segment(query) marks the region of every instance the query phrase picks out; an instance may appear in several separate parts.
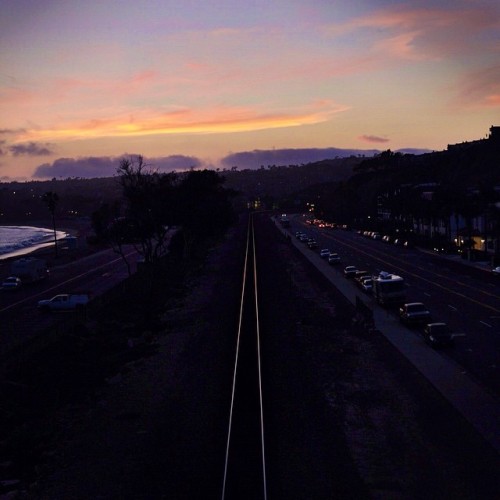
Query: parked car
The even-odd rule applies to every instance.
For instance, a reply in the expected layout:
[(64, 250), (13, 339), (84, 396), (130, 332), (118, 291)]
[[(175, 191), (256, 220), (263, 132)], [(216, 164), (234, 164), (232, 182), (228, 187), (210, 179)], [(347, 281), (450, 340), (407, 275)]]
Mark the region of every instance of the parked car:
[(349, 265), (351, 266), (346, 266), (343, 271), (345, 277), (348, 278), (353, 278), (355, 274), (358, 270), (355, 266)]
[(366, 278), (362, 280), (361, 285), (360, 285), (362, 290), (367, 293), (371, 293), (373, 286), (373, 281), (371, 277), (366, 277)]
[(370, 276), (369, 272), (365, 270), (357, 270), (355, 274), (354, 275), (354, 280), (359, 284), (360, 284), (363, 278), (367, 276)]
[(331, 265), (337, 264), (341, 262), (340, 256), (336, 253), (330, 253), (328, 259), (329, 264), (333, 264)]
[(452, 345), (453, 341), (453, 335), (450, 329), (446, 323), (440, 322), (426, 324), (424, 329), (423, 334), (425, 341), (433, 347), (437, 347), (446, 346)]
[(400, 307), (399, 312), (400, 321), (408, 325), (423, 324), (428, 324), (431, 320), (431, 314), (425, 305), (421, 302), (414, 302), (410, 303), (405, 303)]
[(318, 246), (317, 242), (313, 239), (312, 238), (308, 240), (307, 244), (310, 249), (316, 249)]
[(11, 277), (16, 277), (22, 280), (23, 285), (43, 280), (48, 277), (48, 269), (46, 261), (44, 259), (31, 257), (24, 257), (14, 260), (11, 264), (9, 273)]
[(11, 276), (10, 276), (3, 281), (2, 286), (1, 286), (3, 290), (14, 290), (19, 289), (22, 285), (22, 281), (19, 277)]
[(330, 254), (330, 250), (328, 249), (322, 249), (320, 252), (320, 257), (323, 258), (328, 258)]

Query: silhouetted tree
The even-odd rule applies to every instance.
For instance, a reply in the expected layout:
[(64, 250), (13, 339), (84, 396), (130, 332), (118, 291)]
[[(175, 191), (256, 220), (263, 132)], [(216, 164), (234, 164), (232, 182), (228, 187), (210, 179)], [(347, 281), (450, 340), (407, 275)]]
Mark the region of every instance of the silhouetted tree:
[(120, 217), (113, 220), (106, 229), (105, 234), (105, 238), (115, 252), (121, 256), (127, 268), (128, 275), (131, 276), (132, 272), (131, 266), (126, 252), (126, 246), (135, 243), (135, 231), (133, 226), (131, 225), (130, 220), (124, 217)]
[(212, 170), (203, 170), (201, 171), (190, 171), (183, 179), (178, 187), (176, 199), (176, 219), (181, 226), (184, 239), (184, 257), (188, 258), (191, 254), (194, 243), (198, 241), (221, 236), (235, 219), (235, 215), (230, 199), (235, 195), (234, 191), (226, 189), (222, 186), (225, 179)]
[(54, 192), (50, 191), (43, 194), (41, 198), (43, 203), (47, 206), (51, 215), (54, 234), (55, 256), (58, 257), (57, 233), (56, 230), (55, 215), (56, 208), (59, 201), (59, 196)]
[(91, 214), (91, 224), (95, 234), (98, 240), (101, 240), (105, 239), (106, 232), (112, 222), (119, 214), (116, 204), (113, 208), (109, 203), (103, 203), (100, 207)]
[(162, 174), (153, 171), (145, 164), (142, 156), (121, 159), (118, 171), (123, 192), (127, 206), (126, 213), (128, 238), (133, 234), (133, 239), (146, 263), (156, 262), (166, 251), (168, 233), (174, 223), (173, 214), (174, 188), (175, 174)]

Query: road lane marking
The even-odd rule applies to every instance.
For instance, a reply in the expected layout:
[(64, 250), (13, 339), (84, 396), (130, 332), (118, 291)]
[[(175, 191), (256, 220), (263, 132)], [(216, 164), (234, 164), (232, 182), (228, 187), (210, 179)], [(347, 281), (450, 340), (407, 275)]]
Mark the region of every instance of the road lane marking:
[(492, 325), (489, 324), (485, 322), (480, 320), (479, 322), (486, 326), (486, 327), (491, 328), (492, 328)]

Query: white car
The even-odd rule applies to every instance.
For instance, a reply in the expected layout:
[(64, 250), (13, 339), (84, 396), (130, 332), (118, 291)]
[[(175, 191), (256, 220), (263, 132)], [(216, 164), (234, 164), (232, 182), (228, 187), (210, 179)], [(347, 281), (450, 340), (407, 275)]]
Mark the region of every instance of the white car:
[(325, 258), (329, 257), (330, 253), (330, 250), (328, 249), (322, 249), (320, 252), (320, 256), (321, 258)]
[(492, 273), (495, 275), (499, 275), (500, 277), (500, 266), (496, 267), (492, 269)]
[(21, 287), (22, 283), (21, 279), (17, 277), (12, 276), (7, 278), (6, 278), (2, 284), (2, 289), (7, 290), (13, 290), (17, 289)]

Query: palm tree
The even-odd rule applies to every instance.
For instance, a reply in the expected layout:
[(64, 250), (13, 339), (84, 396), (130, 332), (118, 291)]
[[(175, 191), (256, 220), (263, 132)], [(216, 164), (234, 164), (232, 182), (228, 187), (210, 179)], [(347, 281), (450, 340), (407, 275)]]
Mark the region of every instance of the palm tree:
[(55, 219), (55, 211), (57, 204), (59, 200), (59, 196), (54, 192), (50, 191), (42, 194), (42, 202), (46, 205), (49, 210), (51, 214), (54, 234), (55, 254), (56, 258), (58, 256), (57, 237)]

